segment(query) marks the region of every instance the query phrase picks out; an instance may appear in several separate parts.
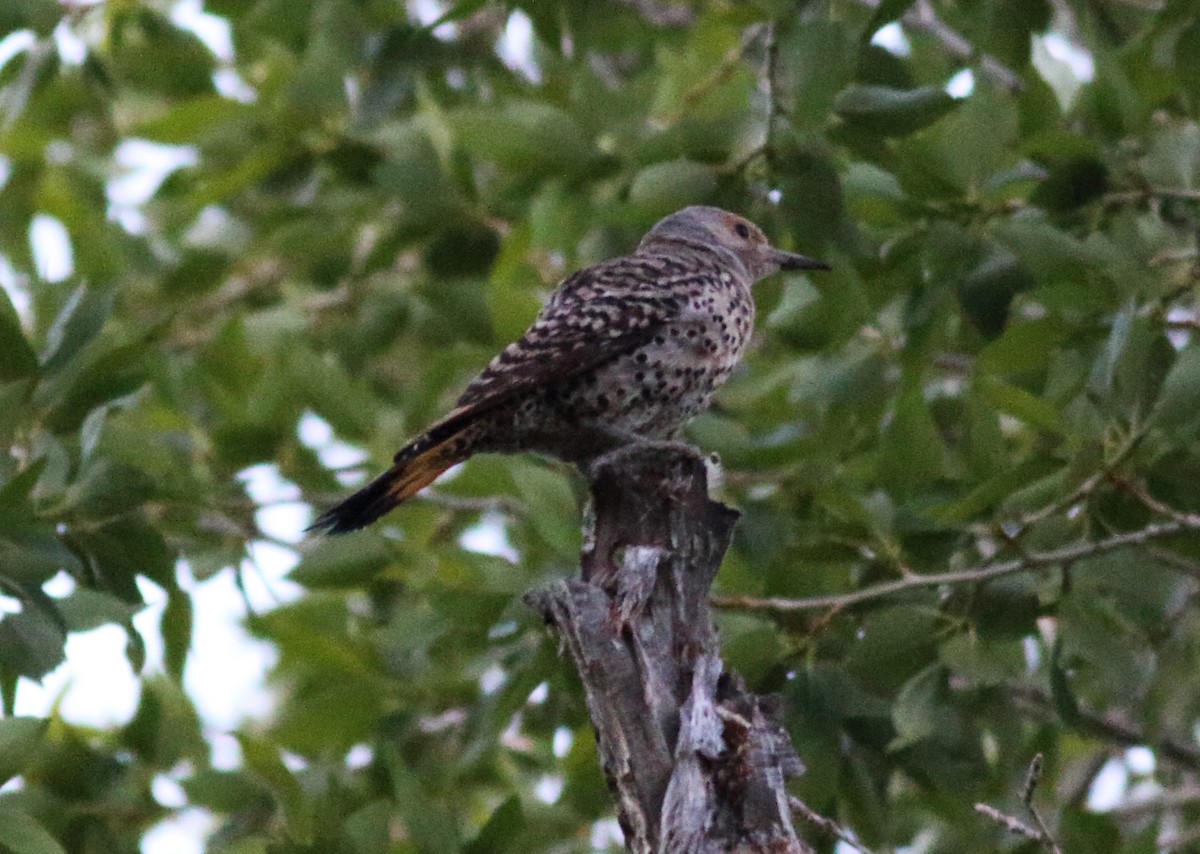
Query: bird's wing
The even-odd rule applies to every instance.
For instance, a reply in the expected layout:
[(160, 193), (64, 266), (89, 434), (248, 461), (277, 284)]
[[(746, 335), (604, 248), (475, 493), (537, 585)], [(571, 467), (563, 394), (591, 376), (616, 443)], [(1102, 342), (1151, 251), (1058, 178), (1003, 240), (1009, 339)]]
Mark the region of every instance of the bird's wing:
[(685, 301), (677, 286), (690, 276), (671, 259), (639, 255), (620, 258), (577, 272), (562, 283), (525, 335), (502, 351), (466, 389), (449, 417), (502, 403), (525, 391), (593, 369), (652, 340), (662, 327), (680, 311)]

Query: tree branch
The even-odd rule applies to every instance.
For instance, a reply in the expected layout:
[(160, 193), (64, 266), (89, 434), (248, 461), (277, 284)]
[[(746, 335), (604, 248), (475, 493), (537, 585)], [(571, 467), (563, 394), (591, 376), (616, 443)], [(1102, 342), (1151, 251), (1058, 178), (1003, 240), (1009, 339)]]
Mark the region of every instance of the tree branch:
[(815, 812), (801, 800), (793, 796), (789, 796), (789, 804), (794, 812), (799, 815), (805, 820), (819, 828), (824, 832), (834, 837), (862, 854), (875, 854), (872, 850), (862, 844), (854, 833), (844, 828), (836, 822)]
[(1010, 832), (1040, 843), (1054, 854), (1063, 854), (1062, 850), (1050, 832), (1040, 814), (1033, 803), (1033, 796), (1043, 770), (1043, 754), (1037, 753), (1031, 761), (1021, 793), (1021, 801), (1034, 821), (1035, 827), (1030, 827), (1020, 820), (989, 805), (981, 803), (974, 804), (975, 811), (1002, 825)]
[(748, 693), (738, 677), (724, 672), (707, 596), (739, 515), (734, 510), (708, 499), (704, 463), (699, 455), (674, 447), (633, 444), (599, 459), (590, 472), (594, 521), (585, 535), (581, 579), (559, 582), (526, 595), (526, 601), (542, 614), (579, 670), (606, 777), (613, 793), (628, 849), (633, 852), (770, 852), (811, 854), (812, 850), (795, 835), (784, 782), (803, 768), (778, 720), (777, 702)]
[[(1148, 746), (1162, 758), (1181, 768), (1200, 772), (1200, 750), (1190, 743), (1168, 737), (1157, 737), (1112, 714), (1103, 715), (1080, 707), (1071, 724), (1074, 729), (1094, 736), (1123, 747)], [(1003, 693), (1023, 713), (1058, 715), (1051, 700), (1042, 690), (1031, 685), (1005, 684)]]
[(1082, 542), (1043, 552), (1031, 552), (1012, 560), (992, 562), (960, 571), (925, 575), (916, 574), (847, 593), (796, 599), (786, 598), (718, 595), (713, 597), (714, 605), (731, 610), (789, 613), (827, 608), (842, 609), (909, 590), (949, 585), (977, 583), (1012, 574), (1067, 563), (1127, 548), (1143, 546), (1151, 542), (1187, 532), (1200, 530), (1200, 515), (1181, 514), (1180, 518), (1165, 522), (1151, 524), (1141, 529), (1117, 534), (1096, 541)]
[[(1015, 93), (1022, 91), (1024, 87), (1019, 75), (998, 59), (988, 54), (977, 51), (970, 41), (940, 19), (929, 0), (920, 0), (902, 16), (901, 21), (904, 25), (932, 36), (940, 42), (954, 58), (964, 63), (978, 61), (981, 69), (995, 82), (1007, 91)], [(881, 0), (858, 0), (859, 4), (871, 9), (877, 9)]]
[(696, 15), (689, 6), (664, 2), (660, 0), (612, 0), (617, 4), (630, 8), (640, 14), (650, 25), (667, 28), (680, 28), (692, 26), (696, 21)]

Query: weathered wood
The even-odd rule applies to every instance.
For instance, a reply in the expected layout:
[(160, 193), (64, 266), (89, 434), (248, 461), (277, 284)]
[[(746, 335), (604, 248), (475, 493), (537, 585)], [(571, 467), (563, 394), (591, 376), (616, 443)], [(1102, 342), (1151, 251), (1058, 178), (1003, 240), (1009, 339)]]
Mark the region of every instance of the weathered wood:
[(710, 588), (729, 543), (738, 512), (708, 498), (704, 461), (694, 452), (672, 444), (625, 447), (598, 460), (591, 470), (592, 519), (581, 558), (582, 577), (530, 592), (526, 598), (556, 632), (578, 669), (598, 741), (603, 770), (614, 795), (628, 850), (635, 853), (782, 852), (805, 854), (812, 851), (794, 832), (783, 782), (803, 770), (770, 700), (749, 694), (740, 678), (724, 672), (708, 602)]

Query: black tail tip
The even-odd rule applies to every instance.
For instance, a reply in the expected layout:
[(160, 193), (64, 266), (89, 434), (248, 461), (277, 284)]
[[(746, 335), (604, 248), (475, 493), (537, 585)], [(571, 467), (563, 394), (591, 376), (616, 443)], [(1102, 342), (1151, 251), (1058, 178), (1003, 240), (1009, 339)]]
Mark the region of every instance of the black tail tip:
[(321, 535), (339, 535), (359, 530), (366, 526), (369, 522), (360, 521), (340, 512), (343, 505), (339, 505), (319, 515), (305, 530), (305, 533)]
[(306, 532), (327, 535), (339, 535), (359, 530), (368, 526), (393, 509), (398, 503), (391, 494), (389, 488), (389, 476), (385, 474), (372, 482), (337, 505), (320, 514), (312, 524), (306, 528)]

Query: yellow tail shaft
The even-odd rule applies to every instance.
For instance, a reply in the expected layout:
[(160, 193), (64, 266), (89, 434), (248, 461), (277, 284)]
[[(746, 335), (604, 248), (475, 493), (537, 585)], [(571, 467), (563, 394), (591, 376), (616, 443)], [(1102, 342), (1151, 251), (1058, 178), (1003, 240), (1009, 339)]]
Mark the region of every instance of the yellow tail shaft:
[(470, 454), (462, 452), (464, 444), (456, 433), (444, 438), (427, 434), (413, 441), (399, 452), (392, 467), (341, 503), (321, 514), (308, 529), (330, 534), (339, 534), (361, 529), (380, 518), (430, 484), (447, 469), (466, 458)]

